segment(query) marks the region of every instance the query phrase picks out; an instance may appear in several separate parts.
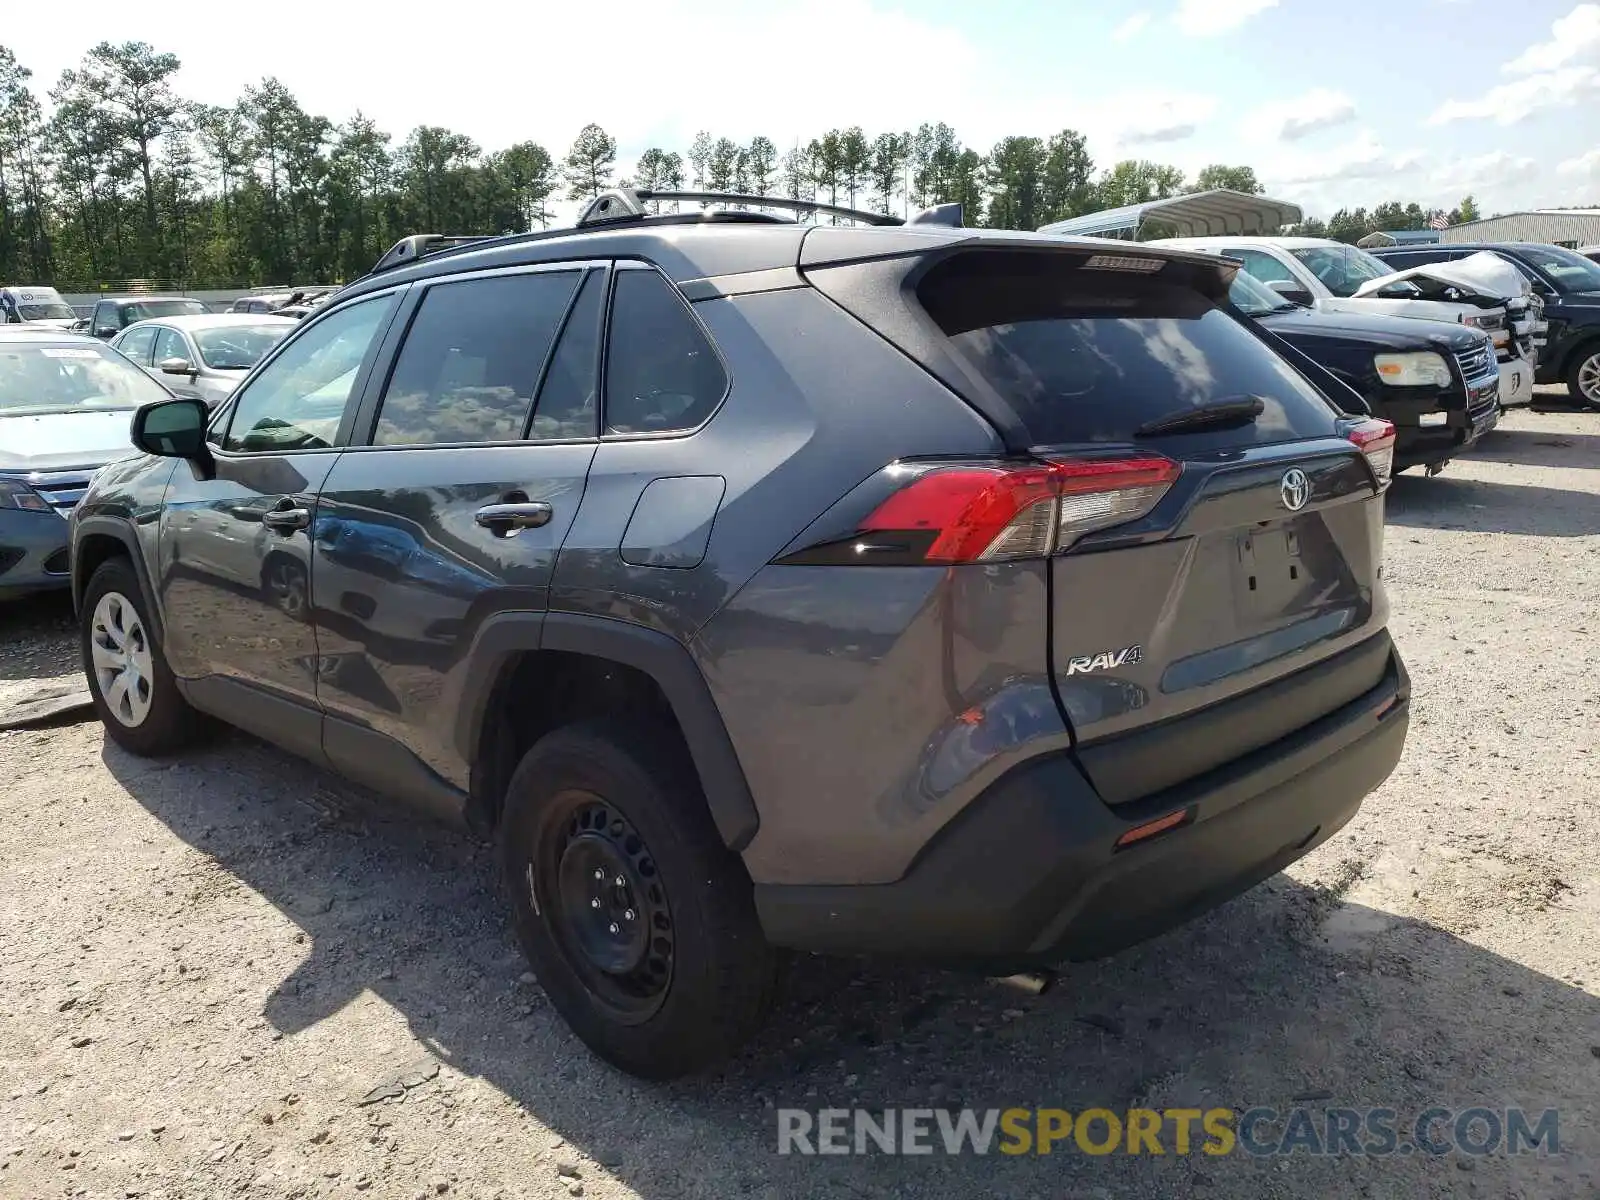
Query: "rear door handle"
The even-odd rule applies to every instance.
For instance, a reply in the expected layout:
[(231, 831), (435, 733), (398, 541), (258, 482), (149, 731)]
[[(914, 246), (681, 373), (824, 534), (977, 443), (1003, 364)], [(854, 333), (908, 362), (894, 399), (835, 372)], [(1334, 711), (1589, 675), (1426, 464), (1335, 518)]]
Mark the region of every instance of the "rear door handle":
[(311, 515), (308, 509), (285, 502), (285, 506), (266, 511), (261, 517), (262, 524), (276, 532), (287, 534), (308, 528), (311, 522)]
[(538, 528), (548, 524), (553, 516), (553, 507), (547, 502), (493, 503), (478, 509), (474, 515), (475, 522), (499, 536), (510, 536), (525, 529)]

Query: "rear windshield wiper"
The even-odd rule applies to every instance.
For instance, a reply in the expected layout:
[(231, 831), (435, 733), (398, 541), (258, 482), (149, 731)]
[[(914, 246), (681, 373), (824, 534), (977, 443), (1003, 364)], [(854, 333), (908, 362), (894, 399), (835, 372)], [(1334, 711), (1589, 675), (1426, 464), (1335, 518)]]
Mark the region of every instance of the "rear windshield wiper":
[(1251, 423), (1266, 410), (1265, 401), (1258, 396), (1240, 396), (1178, 411), (1148, 421), (1136, 429), (1134, 436), (1140, 437), (1226, 428)]

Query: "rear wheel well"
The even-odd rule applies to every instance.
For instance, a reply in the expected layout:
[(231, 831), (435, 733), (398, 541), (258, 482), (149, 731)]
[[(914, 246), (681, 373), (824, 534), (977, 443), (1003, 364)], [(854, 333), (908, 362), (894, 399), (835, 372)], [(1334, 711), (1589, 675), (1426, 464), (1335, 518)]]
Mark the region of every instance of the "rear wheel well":
[(526, 752), (542, 737), (560, 727), (601, 719), (647, 722), (664, 730), (682, 751), (691, 771), (694, 765), (672, 706), (653, 677), (638, 669), (609, 659), (566, 651), (542, 650), (519, 653), (502, 665), (489, 696), (474, 758), (467, 816), (472, 827), (485, 835), (497, 827), (509, 779)]

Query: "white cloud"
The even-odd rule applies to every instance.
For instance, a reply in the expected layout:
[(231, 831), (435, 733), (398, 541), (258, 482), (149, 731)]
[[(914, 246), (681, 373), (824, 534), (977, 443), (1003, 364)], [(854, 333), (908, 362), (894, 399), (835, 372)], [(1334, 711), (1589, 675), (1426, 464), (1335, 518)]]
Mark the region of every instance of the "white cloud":
[(1536, 74), (1493, 88), (1475, 100), (1451, 100), (1439, 107), (1427, 120), (1427, 124), (1436, 126), (1460, 120), (1490, 120), (1502, 126), (1512, 125), (1547, 109), (1571, 107), (1600, 96), (1600, 70), (1585, 66), (1570, 66)]
[(1081, 112), (1081, 125), (1097, 139), (1104, 139), (1121, 148), (1182, 141), (1192, 137), (1201, 124), (1214, 114), (1218, 105), (1217, 97), (1195, 93), (1133, 92), (1104, 98)]
[(1296, 141), (1320, 131), (1346, 125), (1355, 119), (1357, 111), (1354, 101), (1344, 93), (1319, 87), (1295, 98), (1262, 106), (1245, 117), (1242, 126), (1246, 132), (1261, 141)]
[(1148, 26), (1151, 20), (1149, 12), (1140, 11), (1134, 13), (1124, 20), (1112, 31), (1111, 36), (1114, 41), (1123, 42), (1130, 40), (1136, 36)]
[(1511, 154), (1504, 151), (1496, 151), (1481, 155), (1452, 161), (1442, 166), (1433, 173), (1429, 183), (1438, 191), (1451, 194), (1520, 183), (1538, 172), (1537, 163), (1531, 158)]
[(1275, 7), (1279, 0), (1179, 0), (1175, 18), (1179, 31), (1194, 36), (1206, 36), (1228, 32), (1269, 8)]
[(1559, 163), (1556, 168), (1557, 173), (1566, 176), (1573, 176), (1582, 179), (1600, 179), (1600, 150), (1594, 150), (1580, 156)]
[(1371, 130), (1362, 130), (1351, 140), (1341, 145), (1315, 152), (1293, 151), (1263, 162), (1257, 173), (1270, 186), (1291, 187), (1378, 178), (1412, 170), (1421, 165), (1422, 157), (1415, 152), (1393, 150), (1383, 145)]
[(1567, 64), (1600, 56), (1600, 4), (1587, 3), (1576, 6), (1570, 13), (1552, 23), (1550, 41), (1533, 45), (1501, 69), (1508, 73), (1521, 74), (1554, 70)]

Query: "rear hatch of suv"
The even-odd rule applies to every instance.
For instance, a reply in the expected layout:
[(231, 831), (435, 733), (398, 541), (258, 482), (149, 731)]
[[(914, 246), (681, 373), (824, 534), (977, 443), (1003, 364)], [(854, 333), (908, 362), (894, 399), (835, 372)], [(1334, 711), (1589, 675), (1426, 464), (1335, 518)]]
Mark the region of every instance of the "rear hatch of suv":
[[(1012, 456), (994, 463), (900, 463), (904, 486), (866, 522), (880, 534), (895, 527), (926, 561), (988, 561), (1047, 555), (1050, 561), (1046, 654), (1056, 698), (1071, 728), (1080, 765), (1109, 804), (1140, 800), (1176, 787), (1295, 732), (1379, 685), (1390, 664), (1380, 572), (1384, 490), (1393, 442), (1388, 423), (1348, 418), (1220, 304), (1234, 267), (1225, 260), (1097, 243), (1036, 241), (1025, 237), (961, 239), (909, 258), (829, 265), (826, 237), (803, 265), (808, 280), (921, 363), (992, 421)], [(942, 532), (916, 540), (930, 522)]]

